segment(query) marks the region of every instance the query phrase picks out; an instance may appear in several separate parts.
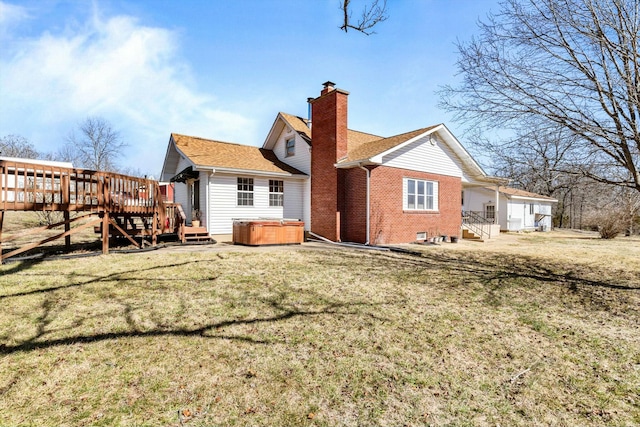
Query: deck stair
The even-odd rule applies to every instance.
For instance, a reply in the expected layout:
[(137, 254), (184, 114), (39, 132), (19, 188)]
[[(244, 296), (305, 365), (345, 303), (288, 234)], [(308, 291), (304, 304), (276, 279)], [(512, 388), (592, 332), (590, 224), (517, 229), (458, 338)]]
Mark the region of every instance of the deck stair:
[(483, 242), (491, 237), (491, 226), (495, 223), (495, 219), (485, 218), (482, 212), (462, 211), (462, 232), (463, 230), (462, 238), (468, 240)]
[[(105, 171), (96, 171), (70, 167), (66, 163), (35, 160), (0, 157), (0, 249), (0, 265), (6, 259), (26, 252), (55, 240), (64, 238), (66, 248), (71, 249), (71, 236), (89, 227), (101, 234), (102, 252), (108, 255), (110, 240), (114, 238), (126, 238), (132, 245), (141, 248), (147, 244), (156, 245), (161, 234), (177, 235), (182, 242), (189, 241), (209, 242), (213, 241), (205, 228), (191, 228), (185, 231), (186, 216), (180, 204), (164, 201), (160, 189), (160, 184), (155, 180)], [(62, 212), (63, 222), (22, 231), (9, 236), (1, 234), (6, 211)], [(64, 229), (55, 236), (46, 236), (12, 250), (2, 252), (3, 243), (15, 240), (24, 236), (43, 232), (59, 227)], [(70, 226), (77, 221), (75, 228)]]
[(184, 243), (210, 243), (214, 242), (210, 235), (205, 227), (184, 226), (184, 233), (182, 241)]
[(469, 240), (479, 242), (484, 242), (484, 239), (477, 235), (473, 232), (465, 228), (463, 228), (462, 233), (462, 238), (466, 240)]

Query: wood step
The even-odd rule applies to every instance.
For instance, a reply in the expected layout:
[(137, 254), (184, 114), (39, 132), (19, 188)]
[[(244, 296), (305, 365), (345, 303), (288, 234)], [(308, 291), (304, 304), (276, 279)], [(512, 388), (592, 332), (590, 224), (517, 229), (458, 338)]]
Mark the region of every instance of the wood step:
[(463, 229), (462, 238), (466, 240), (474, 241), (479, 242), (484, 242), (484, 240), (479, 236), (472, 232), (467, 229)]
[(199, 227), (185, 226), (184, 231), (184, 241), (191, 243), (201, 243), (212, 242), (213, 240), (205, 227)]

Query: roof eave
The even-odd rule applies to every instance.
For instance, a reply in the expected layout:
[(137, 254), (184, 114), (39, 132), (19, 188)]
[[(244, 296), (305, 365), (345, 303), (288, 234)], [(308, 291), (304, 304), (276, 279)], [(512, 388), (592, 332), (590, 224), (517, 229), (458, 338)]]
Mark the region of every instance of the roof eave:
[(196, 165), (195, 169), (199, 171), (214, 173), (229, 173), (250, 175), (267, 176), (287, 177), (291, 178), (300, 179), (308, 179), (308, 175), (302, 173), (298, 174), (286, 172), (266, 171), (262, 171), (250, 169), (229, 168), (201, 165)]
[(374, 165), (379, 165), (383, 162), (375, 160), (375, 157), (368, 159), (363, 159), (354, 161), (335, 163), (334, 166), (340, 169), (347, 169), (361, 166)]
[(524, 200), (531, 200), (547, 202), (553, 203), (557, 203), (558, 201), (557, 199), (547, 198), (534, 197), (528, 196), (508, 195), (504, 193), (500, 192), (509, 198), (511, 199)]

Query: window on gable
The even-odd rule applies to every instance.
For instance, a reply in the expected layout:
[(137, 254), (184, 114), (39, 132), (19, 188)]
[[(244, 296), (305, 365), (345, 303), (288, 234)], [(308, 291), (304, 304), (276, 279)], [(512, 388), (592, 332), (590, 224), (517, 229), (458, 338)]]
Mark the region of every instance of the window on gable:
[(291, 138), (286, 140), (286, 157), (294, 156), (295, 154), (295, 138)]
[(237, 178), (237, 206), (253, 206), (253, 187), (254, 185), (253, 178)]
[(283, 206), (284, 191), (283, 180), (269, 180), (269, 206), (274, 207)]
[(404, 201), (404, 210), (416, 210), (433, 211), (438, 210), (438, 182), (434, 181), (411, 179), (406, 178), (404, 185), (405, 192)]

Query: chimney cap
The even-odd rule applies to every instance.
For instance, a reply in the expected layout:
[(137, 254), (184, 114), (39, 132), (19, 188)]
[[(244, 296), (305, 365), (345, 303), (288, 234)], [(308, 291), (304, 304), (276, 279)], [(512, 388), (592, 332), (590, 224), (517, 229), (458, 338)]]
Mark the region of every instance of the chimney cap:
[(326, 81), (328, 82), (323, 83), (324, 88), (333, 87), (335, 87), (335, 83), (330, 81)]

